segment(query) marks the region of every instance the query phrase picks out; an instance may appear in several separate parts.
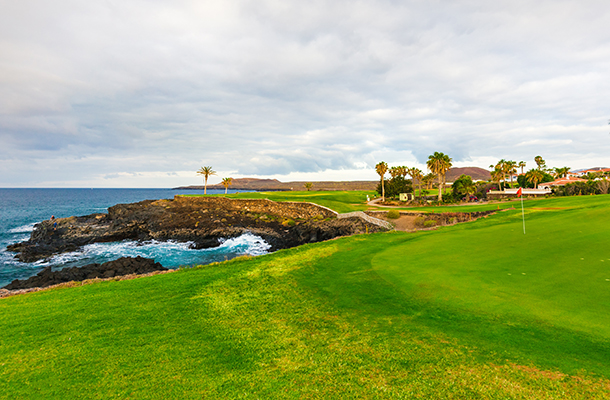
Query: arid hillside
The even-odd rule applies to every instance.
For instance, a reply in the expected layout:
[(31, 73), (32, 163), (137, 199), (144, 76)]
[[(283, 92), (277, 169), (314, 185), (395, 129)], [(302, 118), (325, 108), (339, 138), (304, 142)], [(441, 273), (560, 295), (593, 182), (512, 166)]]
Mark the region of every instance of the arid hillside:
[[(229, 189), (236, 190), (263, 191), (298, 191), (305, 190), (305, 181), (283, 182), (276, 179), (237, 178), (232, 181)], [(323, 181), (313, 182), (312, 190), (375, 190), (378, 184), (377, 180), (373, 181)], [(463, 174), (470, 175), (473, 180), (490, 180), (490, 172), (484, 169), (477, 167), (464, 167), (462, 168), (452, 168), (447, 174), (447, 181), (451, 182)], [(185, 186), (174, 188), (178, 190), (204, 190), (203, 185), (194, 185), (190, 186)], [(223, 184), (216, 184), (214, 185), (208, 185), (208, 189), (215, 189), (224, 190)]]

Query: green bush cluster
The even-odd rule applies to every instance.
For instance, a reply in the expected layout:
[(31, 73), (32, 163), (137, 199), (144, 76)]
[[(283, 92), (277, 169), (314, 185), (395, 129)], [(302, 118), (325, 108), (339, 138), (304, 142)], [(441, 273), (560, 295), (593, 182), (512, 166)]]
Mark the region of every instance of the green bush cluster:
[(603, 194), (607, 194), (609, 190), (610, 186), (610, 182), (603, 180), (598, 181), (576, 182), (553, 188), (553, 194), (560, 196), (576, 196), (580, 195)]
[(428, 228), (431, 227), (436, 226), (437, 222), (436, 220), (428, 220), (424, 222), (424, 227)]
[[(394, 198), (398, 197), (402, 193), (413, 193), (412, 180), (406, 179), (402, 176), (399, 175), (384, 182), (385, 196), (387, 198)], [(380, 196), (382, 193), (381, 181), (377, 187), (377, 192)]]
[(387, 214), (387, 218), (392, 219), (398, 219), (400, 216), (400, 212), (397, 210), (389, 210)]

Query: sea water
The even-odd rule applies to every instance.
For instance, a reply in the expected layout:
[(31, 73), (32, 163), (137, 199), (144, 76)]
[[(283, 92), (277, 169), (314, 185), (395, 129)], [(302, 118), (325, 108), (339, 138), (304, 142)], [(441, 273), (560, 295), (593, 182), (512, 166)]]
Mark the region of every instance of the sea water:
[[(189, 190), (185, 191), (166, 189), (0, 189), (0, 288), (16, 279), (25, 279), (36, 274), (49, 265), (55, 270), (67, 267), (81, 266), (92, 263), (100, 263), (116, 259), (123, 256), (140, 256), (154, 259), (165, 267), (174, 268), (182, 266), (197, 265), (226, 260), (242, 255), (258, 255), (267, 253), (271, 246), (260, 237), (247, 233), (239, 237), (221, 241), (221, 246), (209, 249), (190, 249), (190, 243), (149, 241), (143, 242), (127, 241), (86, 245), (78, 251), (60, 254), (48, 259), (30, 263), (21, 263), (5, 248), (10, 244), (28, 240), (36, 223), (49, 218), (53, 215), (57, 218), (107, 212), (108, 207), (122, 203), (131, 203), (145, 200), (170, 199), (179, 194), (202, 194), (202, 191)], [(208, 190), (208, 194), (224, 193), (224, 191)]]

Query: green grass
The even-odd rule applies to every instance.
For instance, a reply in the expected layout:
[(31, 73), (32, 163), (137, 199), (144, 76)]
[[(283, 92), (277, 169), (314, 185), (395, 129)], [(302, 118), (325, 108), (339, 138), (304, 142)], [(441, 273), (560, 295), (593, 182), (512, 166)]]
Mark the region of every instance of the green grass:
[[(369, 207), (366, 203), (366, 196), (372, 199), (378, 194), (374, 191), (275, 191), (273, 192), (248, 192), (233, 194), (228, 194), (208, 195), (211, 196), (218, 196), (231, 198), (254, 199), (267, 199), (277, 201), (312, 202), (330, 208), (337, 212), (342, 213), (372, 209), (387, 210), (390, 208), (382, 207)], [(516, 201), (504, 201), (487, 204), (474, 203), (467, 205), (434, 206), (416, 207), (396, 207), (397, 210), (408, 210), (420, 212), (466, 212), (514, 208), (515, 207), (520, 207), (520, 203)], [(525, 203), (533, 201), (540, 201), (538, 200), (526, 200)], [(203, 195), (185, 195), (196, 197)]]
[(224, 195), (216, 195), (231, 198), (254, 198), (258, 199), (265, 198), (275, 201), (283, 201), (312, 202), (332, 209), (340, 213), (365, 210), (369, 207), (366, 204), (366, 196), (369, 195), (372, 199), (375, 193), (374, 191), (291, 191), (289, 192), (252, 192)]
[(355, 236), (249, 258), (130, 281), (110, 282), (40, 292), (0, 300), (0, 398), (157, 398), (161, 399), (238, 398), (382, 398), (601, 399), (610, 397), (610, 259), (607, 232), (610, 221), (610, 195), (539, 200), (526, 202), (526, 235), (522, 234), (521, 209), (506, 211), (472, 222), (414, 234), (400, 232)]

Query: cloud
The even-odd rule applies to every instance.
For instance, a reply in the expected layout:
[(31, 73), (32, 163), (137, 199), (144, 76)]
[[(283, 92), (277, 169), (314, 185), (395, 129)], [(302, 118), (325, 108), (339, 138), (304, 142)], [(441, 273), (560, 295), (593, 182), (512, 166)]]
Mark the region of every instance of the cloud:
[(26, 0), (6, 4), (0, 17), (0, 174), (0, 186), (38, 185), (87, 182), (87, 186), (104, 185), (118, 176), (131, 185), (156, 186), (161, 178), (149, 175), (149, 171), (169, 172), (197, 170), (202, 164), (244, 175), (293, 176), (298, 173), (327, 175), (332, 171), (358, 171), (364, 164), (371, 168), (379, 161), (423, 167), (429, 153), (444, 151), (458, 163), (496, 158), (529, 159), (538, 154), (561, 164), (603, 160), (610, 149), (606, 101), (610, 86), (610, 33), (606, 28), (610, 7), (602, 1), (525, 3), (511, 1), (397, 2), (388, 0), (344, 1), (148, 1), (135, 0), (79, 3)]

